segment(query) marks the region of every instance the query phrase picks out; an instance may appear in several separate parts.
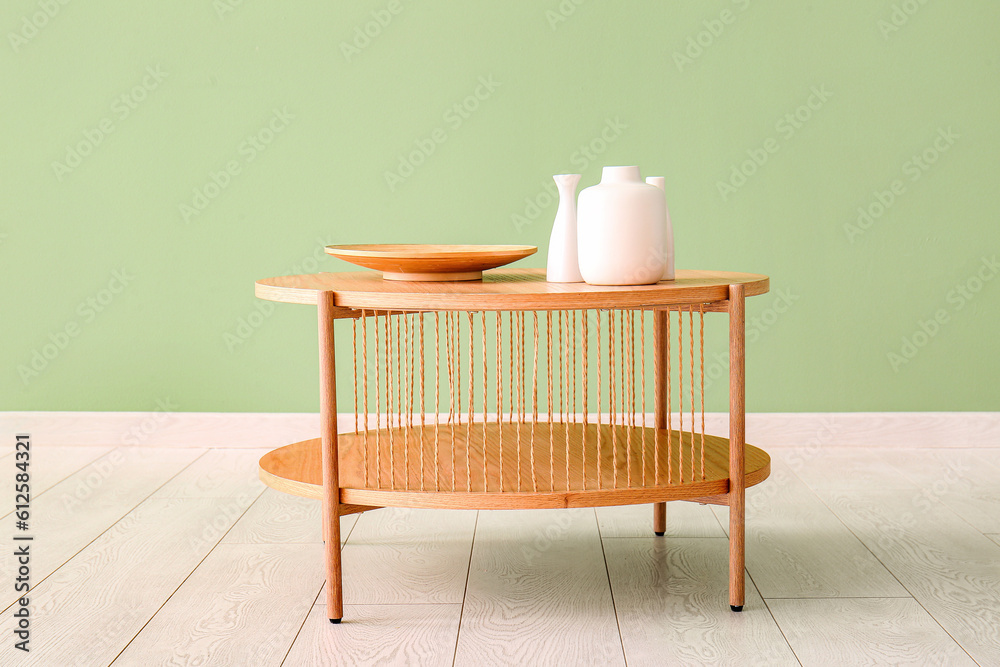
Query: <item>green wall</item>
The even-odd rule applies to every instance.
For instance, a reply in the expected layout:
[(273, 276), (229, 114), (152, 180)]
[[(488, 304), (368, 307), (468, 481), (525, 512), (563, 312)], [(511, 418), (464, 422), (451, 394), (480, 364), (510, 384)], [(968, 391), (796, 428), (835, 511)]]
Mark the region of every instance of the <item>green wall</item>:
[[(314, 309), (254, 300), (253, 280), (271, 275), (347, 268), (321, 252), (323, 243), (381, 242), (530, 243), (541, 250), (522, 264), (541, 267), (555, 205), (544, 195), (554, 173), (583, 171), (582, 187), (596, 182), (604, 164), (640, 164), (646, 175), (665, 174), (680, 268), (709, 268), (768, 273), (773, 293), (749, 302), (749, 410), (773, 411), (1000, 410), (1000, 357), (997, 353), (1000, 136), (1000, 4), (990, 0), (950, 3), (939, 0), (761, 2), (757, 0), (475, 3), (386, 0), (344, 3), (207, 0), (181, 3), (8, 0), (0, 10), (0, 268), (1, 410), (311, 411), (318, 408)], [(399, 161), (430, 141), (435, 149), (409, 173)], [(714, 388), (709, 408), (722, 408), (725, 394)], [(472, 112), (453, 110), (478, 93)]]

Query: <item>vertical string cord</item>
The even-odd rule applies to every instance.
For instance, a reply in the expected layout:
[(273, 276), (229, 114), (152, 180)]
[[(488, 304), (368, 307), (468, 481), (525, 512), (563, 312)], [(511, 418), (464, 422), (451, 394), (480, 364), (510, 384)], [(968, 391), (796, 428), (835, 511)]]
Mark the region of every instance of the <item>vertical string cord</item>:
[(381, 458), (381, 373), (380, 369), (382, 365), (379, 358), (380, 354), (378, 313), (376, 311), (374, 325), (374, 336), (376, 363), (375, 362), (376, 380), (375, 402), (376, 412), (376, 487), (382, 488), (381, 477), (381, 471), (382, 467)]
[(642, 486), (646, 486), (646, 460), (647, 456), (646, 443), (646, 386), (645, 363), (645, 323), (646, 319), (644, 309), (640, 311), (640, 376), (641, 388), (640, 392), (641, 410), (641, 429), (642, 439), (641, 443), (642, 461), (641, 468)]
[(453, 323), (456, 313), (447, 312), (445, 319), (446, 353), (448, 369), (449, 411), (449, 416), (448, 420), (451, 439), (450, 446), (452, 463), (451, 468), (451, 491), (455, 490), (456, 473), (455, 468), (456, 457), (455, 446), (455, 414), (456, 410), (455, 397), (456, 392), (454, 379), (455, 371), (455, 353), (453, 345)]
[(611, 430), (612, 450), (613, 487), (618, 489), (618, 462), (617, 458), (618, 450), (616, 425), (617, 421), (617, 379), (615, 371), (615, 311), (609, 309), (608, 314), (609, 344), (608, 369), (610, 403), (609, 422)]
[(354, 431), (355, 435), (359, 434), (358, 392), (357, 353), (357, 319), (352, 319), (352, 338), (353, 384), (354, 412)]
[(424, 342), (424, 314), (418, 314), (419, 330), (420, 372), (419, 392), (421, 435), (419, 439), (420, 443), (420, 487), (421, 491), (425, 490), (425, 470), (424, 431), (426, 415), (425, 394), (425, 376), (426, 352)]
[(582, 412), (581, 456), (582, 468), (582, 488), (586, 491), (586, 470), (587, 452), (586, 439), (588, 419), (588, 311), (584, 310), (581, 313), (581, 336), (582, 348), (581, 352), (582, 368), (581, 408)]
[(408, 364), (407, 381), (408, 382), (407, 421), (408, 428), (412, 429), (414, 424), (414, 398), (415, 366), (415, 352), (414, 348), (416, 327), (415, 320), (420, 314), (408, 313), (407, 336)]
[(386, 417), (386, 421), (389, 451), (389, 479), (390, 489), (395, 489), (394, 450), (394, 430), (392, 424), (393, 415), (392, 390), (392, 317), (387, 313), (385, 320), (386, 352), (386, 404), (387, 408)]
[(538, 421), (538, 386), (537, 382), (538, 368), (538, 350), (539, 334), (538, 311), (532, 311), (533, 317), (533, 354), (532, 377), (532, 414), (533, 418), (529, 448), (529, 453), (533, 492), (537, 492), (537, 476), (535, 462), (535, 434)]
[(503, 367), (502, 360), (502, 320), (500, 311), (496, 311), (496, 381), (496, 397), (497, 407), (496, 411), (498, 430), (498, 451), (500, 486), (500, 492), (504, 492), (503, 431), (502, 406), (503, 389), (502, 384)]
[(671, 338), (670, 325), (672, 316), (669, 307), (666, 313), (664, 339), (666, 343), (666, 350), (665, 354), (666, 364), (666, 379), (665, 379), (667, 399), (666, 421), (667, 431), (667, 481), (668, 485), (673, 484), (672, 469), (672, 421), (671, 384), (672, 386), (670, 345)]
[[(406, 401), (406, 421), (401, 425), (403, 429), (404, 489), (409, 491), (409, 479), (410, 475), (409, 460), (409, 440), (412, 410), (412, 395), (408, 390), (404, 393)], [(406, 383), (409, 388), (409, 382), (412, 377), (412, 343), (410, 333), (410, 314), (402, 314), (402, 318), (404, 331), (403, 340), (405, 344), (406, 352), (402, 362), (403, 369), (399, 380)]]
[(690, 370), (690, 387), (691, 395), (690, 399), (691, 417), (691, 477), (693, 482), (696, 476), (696, 468), (695, 459), (696, 453), (695, 430), (695, 412), (694, 359), (694, 330), (693, 307), (688, 305), (689, 325)]
[(469, 332), (469, 382), (468, 405), (468, 420), (466, 433), (467, 481), (467, 491), (472, 492), (471, 454), (472, 436), (472, 428), (474, 416), (474, 381), (475, 377), (474, 368), (474, 321), (473, 312), (467, 312)]
[(402, 429), (403, 423), (403, 387), (404, 381), (402, 365), (404, 356), (401, 341), (401, 332), (402, 324), (401, 320), (405, 320), (405, 315), (397, 315), (395, 324), (396, 346), (395, 345), (396, 373), (397, 399), (397, 415), (396, 424), (398, 429)]
[(440, 491), (439, 448), (440, 404), (440, 317), (439, 311), (434, 311), (434, 338), (435, 360), (435, 409), (434, 432), (434, 448), (433, 446), (435, 491)]
[[(523, 381), (523, 373), (520, 360), (524, 351), (524, 340), (521, 335), (520, 314), (516, 311), (512, 311), (510, 315), (510, 338), (511, 342), (510, 355), (510, 422), (514, 424), (514, 413), (521, 400), (521, 385)], [(521, 471), (523, 467), (521, 463), (521, 424), (519, 418), (518, 423), (514, 428), (517, 432), (517, 490), (521, 491)], [(514, 348), (518, 349), (518, 361), (514, 357)], [(515, 383), (517, 387), (517, 396), (515, 401), (514, 388)], [(517, 344), (513, 343), (517, 339)]]
[(457, 462), (457, 457), (455, 441), (455, 425), (460, 424), (462, 413), (461, 356), (460, 344), (461, 342), (461, 320), (459, 312), (454, 312), (452, 317), (453, 327), (453, 335), (454, 339), (452, 347), (452, 351), (455, 358), (455, 385), (454, 389), (455, 401), (455, 422), (452, 427), (452, 466), (453, 476), (452, 491), (457, 490), (456, 481), (455, 481)]
[(483, 411), (482, 419), (483, 425), (482, 433), (483, 439), (483, 486), (484, 492), (488, 492), (487, 439), (487, 426), (488, 374), (487, 351), (486, 318), (486, 311), (481, 311), (482, 347), (483, 371), (483, 393), (482, 397)]
[(519, 330), (520, 350), (519, 355), (520, 365), (519, 378), (520, 376), (519, 393), (519, 425), (522, 430), (526, 421), (525, 417), (526, 403), (527, 400), (526, 395), (527, 390), (525, 385), (526, 371), (525, 328), (525, 314), (523, 310), (518, 313)]
[(683, 400), (683, 381), (684, 377), (683, 364), (683, 311), (678, 307), (678, 393), (679, 415), (678, 441), (679, 453), (679, 466), (680, 482), (684, 483), (684, 473), (683, 464), (684, 460), (683, 443), (683, 417), (684, 413)]
[[(569, 347), (573, 346), (572, 342), (569, 336), (569, 320), (572, 312), (567, 310), (565, 324), (565, 337), (561, 332), (560, 336), (561, 342), (565, 341), (560, 352), (563, 359), (563, 363), (562, 386), (560, 396), (561, 410), (563, 406), (563, 396), (566, 392), (566, 385), (569, 381)], [(567, 399), (566, 406), (567, 410), (563, 424), (565, 439), (565, 446), (566, 490), (569, 491), (570, 487), (570, 448), (569, 403)]]
[[(622, 393), (626, 396), (621, 405), (629, 404), (627, 429), (625, 439), (625, 486), (632, 488), (632, 431), (635, 427), (635, 371), (632, 366), (632, 359), (635, 346), (635, 339), (634, 324), (631, 310), (623, 310), (622, 319), (625, 323), (625, 331), (622, 337), (622, 360), (624, 364), (622, 368)], [(628, 370), (628, 383), (625, 382), (625, 374)], [(624, 345), (626, 335), (628, 339), (628, 345)]]
[(367, 329), (367, 314), (365, 310), (362, 310), (361, 324), (362, 332), (362, 338), (363, 396), (364, 426), (364, 440), (362, 452), (362, 463), (364, 471), (364, 484), (367, 489), (369, 486), (369, 476), (368, 455), (369, 439), (368, 408), (368, 371), (367, 352), (368, 348)]
[(546, 325), (547, 347), (546, 353), (547, 369), (547, 403), (548, 429), (550, 473), (550, 490), (554, 490), (554, 456), (553, 433), (553, 415), (552, 380), (553, 376), (552, 371), (552, 311), (546, 311)]
[(597, 371), (596, 375), (597, 385), (597, 465), (598, 489), (603, 489), (603, 481), (602, 430), (601, 407), (602, 409), (601, 396), (601, 326), (600, 328), (601, 316), (599, 309), (596, 313), (596, 352), (597, 356), (596, 361)]
[(510, 402), (508, 418), (508, 422), (514, 424), (514, 397), (516, 377), (516, 368), (514, 362), (514, 321), (516, 313), (512, 311), (508, 313), (508, 324), (509, 332), (508, 361), (510, 369), (509, 396)]
[[(509, 420), (512, 426), (515, 422), (515, 414), (517, 402), (515, 395), (515, 386), (516, 384), (518, 397), (520, 392), (520, 365), (515, 356), (515, 346), (520, 350), (521, 343), (515, 344), (518, 334), (518, 314), (515, 310), (509, 314), (509, 326), (510, 344), (509, 348), (510, 362), (510, 399)], [(519, 425), (514, 427), (516, 432), (517, 484), (517, 491), (521, 491), (522, 484), (521, 479), (522, 466), (521, 455), (521, 430)]]
[(705, 453), (704, 449), (705, 443), (705, 391), (704, 380), (705, 376), (704, 365), (704, 304), (699, 304), (699, 343), (700, 365), (700, 379), (699, 384), (700, 388), (701, 426), (701, 471), (703, 481), (706, 477), (705, 472)]
[[(558, 376), (557, 381), (559, 392), (559, 423), (563, 424), (563, 410), (564, 402), (563, 398), (564, 392), (563, 364), (559, 364), (557, 367)], [(557, 333), (556, 349), (561, 356), (564, 352), (563, 343), (563, 320), (562, 311), (557, 311), (556, 316), (557, 324), (556, 335)]]

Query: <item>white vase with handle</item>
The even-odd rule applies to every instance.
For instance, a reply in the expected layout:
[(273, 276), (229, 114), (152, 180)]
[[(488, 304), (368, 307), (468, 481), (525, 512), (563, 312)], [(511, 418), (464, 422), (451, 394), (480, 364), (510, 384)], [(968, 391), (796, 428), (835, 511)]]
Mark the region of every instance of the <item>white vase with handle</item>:
[(546, 278), (547, 282), (570, 283), (583, 282), (578, 259), (578, 248), (576, 191), (581, 174), (562, 174), (553, 176), (559, 193), (559, 202), (549, 242), (546, 270)]
[(659, 282), (663, 278), (666, 268), (663, 255), (666, 225), (666, 209), (664, 193), (657, 187), (643, 182), (638, 166), (604, 166), (601, 183), (584, 189), (579, 195), (577, 221), (580, 270), (583, 278), (588, 284), (605, 285), (639, 285)]
[[(675, 279), (674, 237), (671, 220), (668, 207), (665, 202), (666, 221), (665, 228), (664, 248), (663, 253), (665, 267), (662, 279), (670, 281)], [(655, 186), (664, 192), (664, 201), (665, 199), (665, 177), (646, 177), (646, 183)]]

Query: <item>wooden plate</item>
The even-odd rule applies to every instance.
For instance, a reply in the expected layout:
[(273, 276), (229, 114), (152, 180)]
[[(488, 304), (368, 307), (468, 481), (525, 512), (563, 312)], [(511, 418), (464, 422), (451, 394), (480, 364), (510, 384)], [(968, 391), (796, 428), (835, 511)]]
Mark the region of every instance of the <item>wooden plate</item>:
[(537, 251), (537, 247), (522, 245), (441, 245), (419, 244), (355, 244), (326, 246), (326, 252), (336, 257), (357, 265), (381, 271), (385, 280), (414, 281), (462, 281), (481, 280), (483, 270), (499, 267), (531, 255)]

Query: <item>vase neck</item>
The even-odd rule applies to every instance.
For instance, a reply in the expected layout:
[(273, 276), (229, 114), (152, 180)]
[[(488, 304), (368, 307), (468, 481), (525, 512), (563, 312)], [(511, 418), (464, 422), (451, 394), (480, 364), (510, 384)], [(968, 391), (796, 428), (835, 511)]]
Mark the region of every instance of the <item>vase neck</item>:
[(641, 174), (638, 166), (604, 166), (602, 174), (601, 184), (614, 183), (641, 183)]

